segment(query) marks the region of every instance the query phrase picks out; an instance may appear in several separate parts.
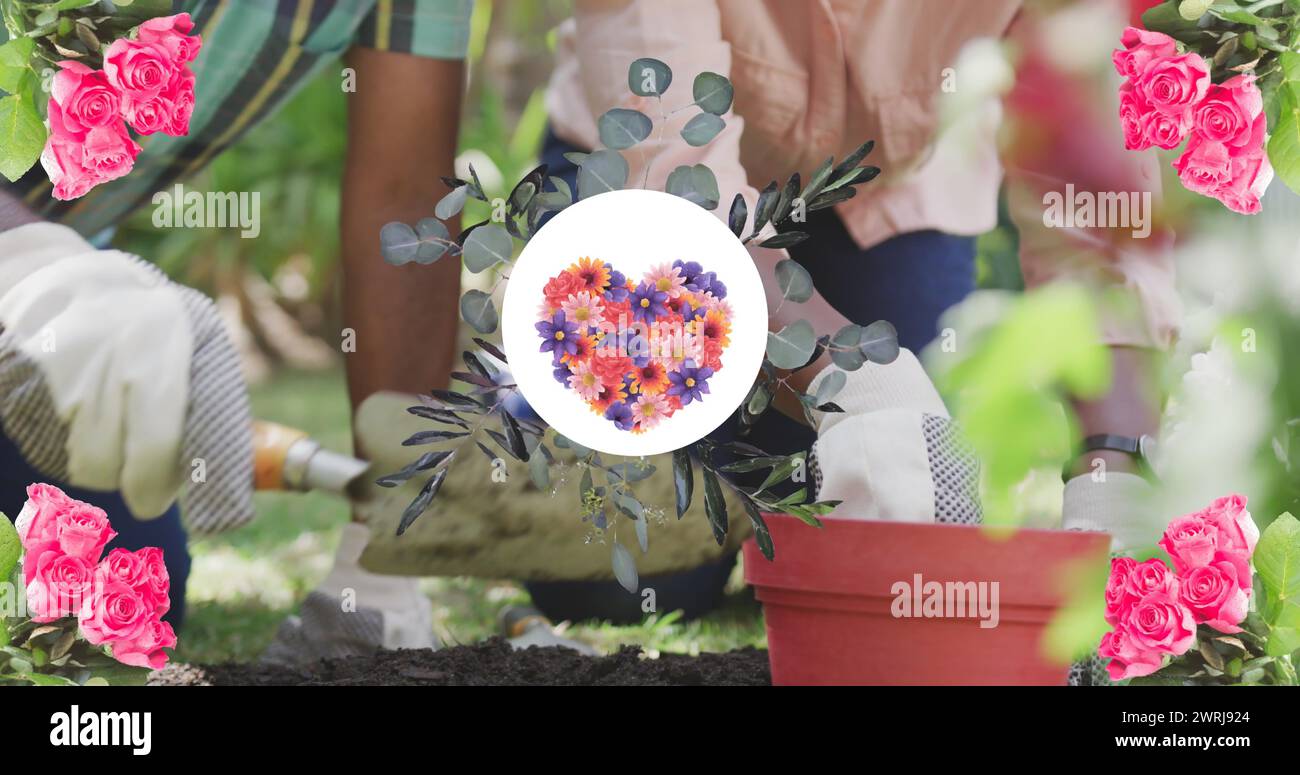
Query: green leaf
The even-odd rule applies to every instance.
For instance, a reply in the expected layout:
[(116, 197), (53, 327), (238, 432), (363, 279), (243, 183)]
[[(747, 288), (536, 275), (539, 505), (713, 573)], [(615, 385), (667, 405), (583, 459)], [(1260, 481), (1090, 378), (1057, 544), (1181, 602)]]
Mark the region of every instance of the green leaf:
[(845, 385), (847, 381), (847, 374), (843, 371), (838, 370), (829, 373), (824, 377), (818, 385), (814, 401), (818, 404), (823, 404), (833, 399)]
[(806, 207), (810, 205), (830, 179), (834, 163), (834, 157), (829, 157), (818, 167), (800, 195)]
[(768, 238), (760, 243), (760, 247), (772, 249), (785, 249), (797, 245), (810, 238), (810, 234), (804, 232), (794, 231), (787, 231)]
[(526, 462), (531, 458), (519, 424), (510, 413), (502, 409), (501, 416), (504, 433), (509, 445), (509, 451), (516, 459)]
[(720, 116), (730, 109), (734, 94), (733, 86), (727, 78), (719, 74), (711, 72), (703, 72), (696, 76), (693, 83), (693, 97), (696, 105), (708, 113)]
[(435, 215), (439, 218), (444, 220), (449, 219), (460, 213), (463, 208), (468, 197), (468, 186), (462, 185), (456, 187), (442, 198), (435, 207)]
[(1261, 609), (1270, 628), (1267, 653), (1278, 656), (1289, 653), (1300, 645), (1297, 641), (1297, 630), (1300, 626), (1300, 522), (1288, 513), (1278, 517), (1261, 535), (1253, 556), (1254, 565), (1264, 593)]
[(14, 526), (4, 514), (0, 512), (0, 581), (7, 581), (12, 573), (22, 555), (22, 546), (17, 532)]
[(628, 77), (628, 86), (633, 93), (639, 96), (662, 96), (668, 89), (672, 81), (672, 72), (670, 67), (660, 60), (652, 58), (638, 58), (629, 66)]
[(725, 127), (725, 121), (719, 117), (710, 113), (701, 113), (692, 118), (681, 131), (681, 136), (691, 147), (701, 147), (713, 140)]
[(513, 241), (506, 229), (500, 225), (488, 223), (475, 228), (466, 240), (463, 251), (465, 265), (471, 272), (478, 273), (498, 263), (509, 262), (513, 252)]
[(776, 264), (775, 273), (783, 298), (796, 303), (803, 303), (810, 299), (814, 291), (813, 280), (807, 270), (799, 263), (791, 259), (784, 259)]
[(840, 368), (846, 371), (854, 371), (862, 367), (866, 361), (865, 353), (860, 349), (860, 343), (864, 335), (865, 329), (855, 324), (848, 324), (840, 329), (832, 338), (830, 342), (832, 361)]
[(1213, 3), (1213, 0), (1181, 0), (1178, 7), (1178, 12), (1183, 19), (1190, 21), (1197, 21), (1208, 11)]
[(697, 204), (707, 210), (713, 210), (718, 206), (720, 199), (717, 181), (712, 171), (705, 164), (697, 164), (692, 166), (684, 165), (677, 167), (668, 177), (666, 187), (667, 193), (679, 196)]
[(678, 449), (673, 452), (673, 466), (675, 498), (677, 516), (680, 520), (690, 506), (693, 493), (693, 467), (688, 449)]
[(728, 226), (735, 236), (740, 237), (744, 229), (748, 213), (746, 203), (742, 194), (737, 193), (730, 208), (728, 218)]
[(867, 359), (874, 363), (885, 365), (891, 363), (899, 356), (899, 345), (897, 332), (894, 326), (887, 321), (880, 320), (870, 324), (863, 329), (859, 342), (859, 349)]
[(449, 467), (443, 467), (438, 470), (424, 485), (414, 500), (407, 506), (400, 519), (396, 532), (397, 536), (402, 536), (414, 521), (425, 512), (438, 492), (449, 471)]
[(806, 320), (800, 319), (786, 326), (778, 332), (768, 334), (767, 358), (775, 367), (782, 369), (796, 369), (805, 365), (813, 354), (816, 344), (816, 336), (811, 324)]
[(612, 551), (612, 566), (615, 577), (619, 584), (631, 594), (637, 594), (639, 587), (639, 580), (634, 557), (622, 544), (614, 541)]
[(0, 46), (0, 89), (13, 95), (21, 95), (24, 91), (23, 86), (31, 84), (32, 71), (29, 63), (36, 44), (31, 38), (19, 37)]
[(760, 511), (750, 498), (742, 495), (742, 502), (753, 528), (754, 539), (764, 557), (770, 561), (774, 559), (775, 549), (769, 530)]
[(549, 473), (549, 463), (543, 447), (539, 444), (540, 453), (536, 450), (529, 460), (529, 466), (530, 478), (538, 489), (544, 492), (549, 491), (551, 487), (551, 483)]
[(770, 220), (778, 203), (780, 196), (777, 182), (773, 181), (761, 191), (755, 207), (755, 217), (752, 235), (757, 235)]
[(650, 118), (639, 111), (621, 108), (614, 108), (601, 115), (598, 120), (598, 130), (601, 142), (610, 149), (621, 150), (630, 148), (647, 138), (652, 130), (653, 124)]
[(786, 461), (786, 456), (760, 456), (736, 461), (722, 466), (718, 470), (730, 473), (746, 473), (758, 470), (767, 470)]
[[(1297, 95), (1300, 83), (1285, 81), (1277, 90), (1276, 95), (1278, 115), (1276, 125), (1271, 127), (1271, 135), (1267, 148), (1268, 156), (1278, 177), (1294, 192), (1300, 193), (1300, 99)], [(1300, 55), (1284, 55), (1280, 59), (1286, 64), (1293, 56), (1300, 60)]]
[(618, 509), (629, 517), (634, 520), (644, 521), (644, 508), (638, 499), (626, 492), (620, 491), (614, 491), (614, 500)]
[(703, 476), (706, 514), (713, 532), (715, 539), (720, 546), (724, 544), (728, 530), (728, 518), (726, 505), (717, 475), (711, 469), (703, 468)]
[(602, 149), (585, 156), (579, 168), (577, 179), (579, 199), (585, 199), (599, 194), (622, 189), (628, 178), (629, 166), (621, 154), (614, 150)]
[(861, 145), (836, 165), (830, 176), (834, 182), (826, 188), (838, 187), (850, 178), (850, 173), (856, 174), (856, 169), (861, 162), (874, 148), (874, 141), (869, 140)]
[(38, 161), (45, 145), (47, 133), (43, 121), (30, 100), (16, 94), (0, 99), (0, 175), (15, 183)]
[(462, 295), (460, 303), (461, 314), (464, 320), (480, 333), (491, 333), (495, 331), (498, 325), (498, 315), (493, 301), (490, 295), (483, 291), (476, 289), (472, 289)]

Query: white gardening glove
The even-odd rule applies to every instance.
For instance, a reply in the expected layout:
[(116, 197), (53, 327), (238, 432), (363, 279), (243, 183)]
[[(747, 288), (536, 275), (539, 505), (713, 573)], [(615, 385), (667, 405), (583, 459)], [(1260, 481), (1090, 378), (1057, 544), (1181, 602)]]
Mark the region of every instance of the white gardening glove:
[(380, 649), (404, 649), (435, 648), (439, 645), (432, 628), (432, 607), (427, 597), (419, 590), (417, 578), (373, 574), (360, 567), (359, 559), (369, 539), (369, 531), (363, 524), (349, 523), (344, 528), (333, 567), (324, 581), (305, 599), (298, 616), (292, 616), (282, 624), (274, 640), (261, 657), (265, 663), (285, 665), (306, 664), (322, 658), (337, 658), (371, 654)]
[(1112, 538), (1111, 549), (1112, 553), (1133, 553), (1155, 548), (1169, 520), (1159, 508), (1153, 508), (1153, 487), (1146, 479), (1138, 475), (1120, 472), (1107, 472), (1102, 476), (1095, 477), (1092, 473), (1072, 477), (1064, 486), (1062, 520), (1064, 529), (1103, 532), (1109, 533)]
[(136, 518), (147, 519), (163, 514), (186, 484), (185, 517), (191, 524), (224, 526), (251, 520), (252, 445), (249, 408), (238, 359), (213, 304), (202, 294), (171, 282), (160, 270), (138, 258), (118, 251), (96, 250), (70, 228), (40, 221), (0, 233), (0, 425), (31, 465), (51, 479), (92, 490), (119, 491)]
[[(814, 448), (819, 500), (842, 500), (832, 516), (860, 519), (971, 524), (981, 520), (978, 492), (979, 464), (960, 437), (935, 387), (911, 351), (902, 348), (897, 359), (888, 365), (868, 363), (858, 370), (846, 373), (845, 387), (831, 399), (845, 412), (816, 413), (818, 440)], [(822, 380), (840, 369), (831, 365), (815, 377), (807, 392), (815, 395)]]

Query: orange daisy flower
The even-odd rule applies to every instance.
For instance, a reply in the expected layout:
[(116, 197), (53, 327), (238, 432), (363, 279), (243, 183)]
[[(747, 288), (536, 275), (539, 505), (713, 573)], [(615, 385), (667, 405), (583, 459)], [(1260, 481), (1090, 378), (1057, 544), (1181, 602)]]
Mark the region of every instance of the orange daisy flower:
[(729, 345), (730, 324), (723, 314), (717, 310), (711, 310), (706, 315), (704, 319), (695, 321), (694, 325), (696, 333), (703, 337), (706, 342), (713, 342), (724, 348)]
[(633, 392), (649, 395), (658, 395), (668, 388), (669, 382), (666, 369), (662, 363), (652, 360), (645, 365), (634, 368), (632, 386)]
[(569, 271), (574, 273), (582, 283), (580, 290), (586, 290), (595, 294), (603, 293), (608, 287), (610, 283), (610, 271), (604, 262), (590, 257), (581, 257), (579, 261), (569, 267)]
[(577, 350), (572, 354), (565, 354), (560, 360), (565, 363), (576, 364), (584, 361), (591, 357), (596, 345), (596, 341), (594, 337), (585, 335), (576, 337)]

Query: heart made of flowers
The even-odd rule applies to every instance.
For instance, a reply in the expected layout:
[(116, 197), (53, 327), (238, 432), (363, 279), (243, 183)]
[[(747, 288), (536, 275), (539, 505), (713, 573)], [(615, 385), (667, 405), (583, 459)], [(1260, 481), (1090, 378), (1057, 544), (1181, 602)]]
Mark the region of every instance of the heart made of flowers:
[(589, 408), (615, 424), (619, 430), (640, 433), (651, 430), (693, 402), (702, 402), (709, 391), (709, 380), (723, 368), (722, 355), (728, 346), (733, 314), (723, 282), (697, 262), (679, 260), (651, 268), (638, 283), (603, 260), (584, 257), (547, 281), (535, 326), (541, 341), (539, 352), (551, 354), (554, 378), (581, 398)]

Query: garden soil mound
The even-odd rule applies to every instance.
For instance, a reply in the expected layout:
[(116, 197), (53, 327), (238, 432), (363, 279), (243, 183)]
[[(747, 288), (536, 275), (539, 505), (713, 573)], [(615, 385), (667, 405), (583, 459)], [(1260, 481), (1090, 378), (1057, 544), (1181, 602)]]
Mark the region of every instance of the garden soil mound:
[(481, 643), (438, 650), (381, 651), (372, 656), (324, 660), (299, 669), (234, 663), (207, 666), (172, 664), (151, 676), (150, 685), (500, 685), (770, 685), (768, 653), (751, 647), (719, 654), (708, 653), (697, 656), (663, 654), (653, 660), (631, 645), (614, 654), (600, 657), (587, 657), (568, 649), (553, 647), (512, 650), (506, 641), (496, 638)]

